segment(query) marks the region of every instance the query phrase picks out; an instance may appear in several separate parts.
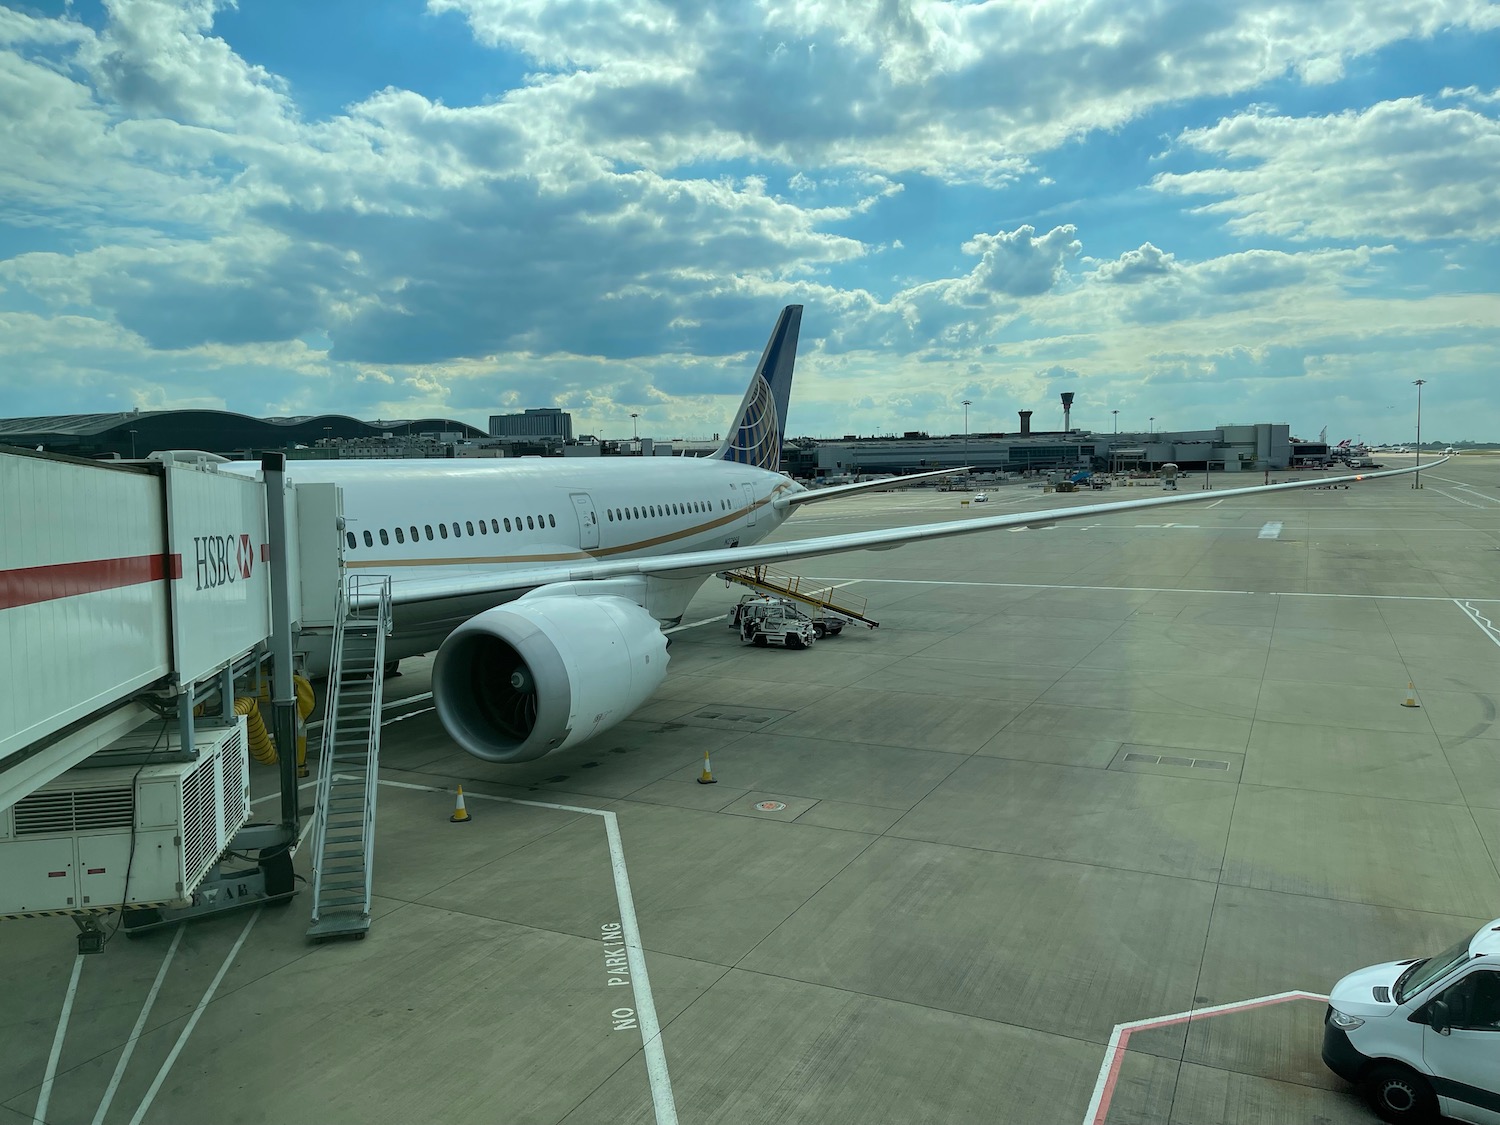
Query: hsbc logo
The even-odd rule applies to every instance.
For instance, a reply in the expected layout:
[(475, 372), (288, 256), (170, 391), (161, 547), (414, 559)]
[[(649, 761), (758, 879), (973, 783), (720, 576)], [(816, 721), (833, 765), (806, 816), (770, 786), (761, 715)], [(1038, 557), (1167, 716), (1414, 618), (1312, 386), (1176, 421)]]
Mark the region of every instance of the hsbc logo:
[(250, 579), (253, 571), (255, 551), (249, 534), (195, 536), (197, 590), (208, 590)]

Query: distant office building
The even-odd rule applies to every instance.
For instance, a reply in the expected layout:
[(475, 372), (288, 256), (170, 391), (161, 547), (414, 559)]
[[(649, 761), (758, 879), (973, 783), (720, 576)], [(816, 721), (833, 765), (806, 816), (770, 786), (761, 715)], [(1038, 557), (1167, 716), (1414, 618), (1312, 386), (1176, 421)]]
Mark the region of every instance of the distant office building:
[(525, 409), (521, 414), (492, 415), (489, 419), (489, 436), (502, 438), (549, 438), (565, 441), (573, 441), (573, 432), (571, 415), (558, 408)]

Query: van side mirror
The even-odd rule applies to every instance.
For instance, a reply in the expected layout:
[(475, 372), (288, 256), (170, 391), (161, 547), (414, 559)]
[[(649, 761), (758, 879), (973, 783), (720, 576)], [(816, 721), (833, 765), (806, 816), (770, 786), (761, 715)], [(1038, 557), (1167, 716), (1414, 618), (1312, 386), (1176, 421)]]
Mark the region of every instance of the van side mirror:
[(1435, 999), (1428, 1007), (1428, 1024), (1437, 1033), (1447, 1035), (1451, 1026), (1449, 1005), (1444, 1001)]

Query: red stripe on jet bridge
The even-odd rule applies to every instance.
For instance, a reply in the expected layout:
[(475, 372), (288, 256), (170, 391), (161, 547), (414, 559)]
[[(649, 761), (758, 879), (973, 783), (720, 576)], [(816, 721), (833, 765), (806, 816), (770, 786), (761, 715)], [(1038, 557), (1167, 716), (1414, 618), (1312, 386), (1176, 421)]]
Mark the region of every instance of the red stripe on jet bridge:
[(138, 556), (49, 565), (0, 571), (0, 610), (96, 592), (182, 577), (182, 559), (180, 554), (166, 555), (154, 554)]

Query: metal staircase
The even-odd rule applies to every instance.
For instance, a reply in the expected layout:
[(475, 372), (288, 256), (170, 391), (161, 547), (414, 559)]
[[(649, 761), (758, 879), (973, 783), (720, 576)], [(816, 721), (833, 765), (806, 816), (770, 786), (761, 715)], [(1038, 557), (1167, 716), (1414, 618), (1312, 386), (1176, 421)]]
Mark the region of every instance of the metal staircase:
[(385, 642), (391, 626), (391, 591), (389, 575), (349, 576), (343, 596), (344, 611), (334, 625), (316, 805), (315, 856), (312, 922), (306, 934), (314, 940), (346, 935), (362, 938), (370, 926), (371, 883), (378, 786), (378, 765)]
[(720, 576), (728, 582), (740, 584), (763, 594), (787, 599), (812, 607), (815, 618), (829, 611), (874, 629), (880, 624), (864, 614), (868, 604), (867, 599), (846, 593), (831, 586), (810, 586), (804, 578), (784, 573), (767, 566), (757, 566), (724, 572)]

